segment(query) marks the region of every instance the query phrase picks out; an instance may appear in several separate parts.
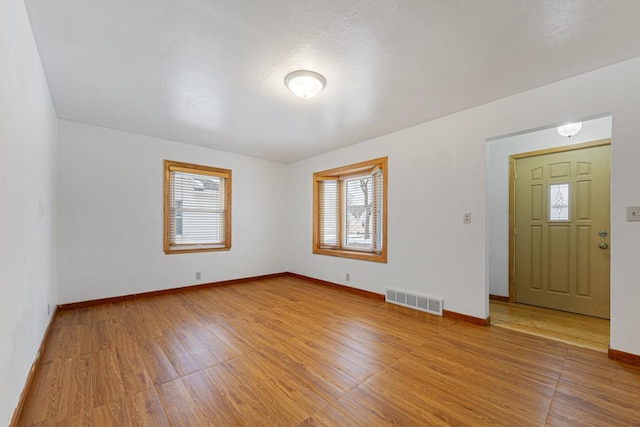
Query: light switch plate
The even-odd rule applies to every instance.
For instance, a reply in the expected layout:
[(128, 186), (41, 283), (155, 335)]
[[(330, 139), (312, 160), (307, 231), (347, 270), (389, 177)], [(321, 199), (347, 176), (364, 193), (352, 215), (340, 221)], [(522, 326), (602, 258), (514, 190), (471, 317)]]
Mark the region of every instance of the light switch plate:
[(628, 222), (635, 221), (640, 221), (640, 206), (633, 206), (631, 207), (627, 207), (627, 220)]

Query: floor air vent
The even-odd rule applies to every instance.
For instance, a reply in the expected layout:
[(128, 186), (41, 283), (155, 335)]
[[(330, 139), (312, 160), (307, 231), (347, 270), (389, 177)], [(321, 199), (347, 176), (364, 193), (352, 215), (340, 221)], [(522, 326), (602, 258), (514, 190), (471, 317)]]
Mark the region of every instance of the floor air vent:
[(392, 303), (412, 308), (441, 316), (443, 307), (443, 300), (440, 298), (429, 297), (411, 293), (404, 291), (388, 288), (386, 290), (386, 301)]

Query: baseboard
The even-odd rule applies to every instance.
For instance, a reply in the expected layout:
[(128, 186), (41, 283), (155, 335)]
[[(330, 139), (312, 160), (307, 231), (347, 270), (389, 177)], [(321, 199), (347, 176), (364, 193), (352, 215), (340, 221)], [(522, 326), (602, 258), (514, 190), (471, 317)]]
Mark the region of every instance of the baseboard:
[(446, 310), (443, 310), (443, 317), (467, 322), (482, 326), (490, 326), (490, 317), (484, 318), (479, 318), (468, 315)]
[(507, 296), (503, 296), (490, 294), (489, 297), (490, 300), (498, 301), (503, 302), (509, 302), (509, 297)]
[(157, 296), (213, 287), (230, 285), (260, 280), (276, 278), (285, 276), (290, 273), (283, 272), (265, 275), (242, 278), (223, 281), (200, 284), (154, 291), (105, 298), (57, 305), (60, 310), (67, 310), (93, 306), (104, 304), (127, 301), (142, 298)]
[(47, 345), (51, 334), (52, 325), (59, 312), (58, 307), (55, 307), (53, 315), (51, 316), (35, 358), (32, 364), (19, 399), (17, 407), (15, 409), (9, 426), (13, 427), (17, 426), (32, 383), (43, 352)]
[(311, 282), (317, 284), (338, 289), (363, 296), (369, 298), (378, 300), (383, 301), (385, 300), (385, 295), (376, 293), (347, 286), (311, 277), (289, 272), (290, 273), (286, 273), (288, 276)]
[(636, 366), (640, 366), (640, 355), (635, 354), (613, 349), (609, 347), (608, 352), (608, 357), (611, 359), (621, 361)]

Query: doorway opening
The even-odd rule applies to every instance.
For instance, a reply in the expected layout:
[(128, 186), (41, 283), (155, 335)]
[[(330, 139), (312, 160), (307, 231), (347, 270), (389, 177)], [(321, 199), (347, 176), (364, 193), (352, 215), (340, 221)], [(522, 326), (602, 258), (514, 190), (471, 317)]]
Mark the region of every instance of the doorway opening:
[[(570, 137), (561, 136), (555, 126), (488, 140), (487, 151), (487, 226), (488, 246), (487, 267), (489, 280), (490, 310), (492, 324), (604, 351), (609, 337), (609, 325), (607, 320), (565, 312), (570, 311), (584, 312), (565, 305), (550, 303), (547, 308), (536, 307), (546, 304), (535, 299), (517, 298), (512, 263), (514, 259), (513, 230), (515, 219), (510, 205), (513, 188), (510, 173), (512, 157), (528, 157), (524, 153), (537, 154), (569, 151), (593, 141), (606, 140), (611, 138), (611, 116), (604, 116), (582, 122), (582, 131)], [(565, 242), (570, 235), (581, 234), (583, 240), (588, 234), (592, 244), (602, 244), (593, 236), (589, 226), (602, 227), (582, 221), (585, 216), (585, 189), (591, 184), (585, 184), (583, 177), (569, 179), (563, 175), (569, 161), (546, 159), (549, 164), (543, 175), (556, 177), (540, 183), (536, 189), (545, 200), (554, 192), (566, 196), (566, 187), (584, 193), (578, 206), (571, 200), (571, 218), (560, 217), (552, 218), (544, 212), (545, 224), (530, 224), (535, 232), (552, 232), (542, 243), (538, 234), (533, 241), (539, 247), (551, 248), (551, 253), (537, 253), (537, 258), (544, 257), (544, 263), (535, 257), (531, 263), (520, 269), (521, 279), (537, 275), (531, 287), (535, 298), (543, 289), (549, 290), (549, 281), (553, 281), (549, 294), (552, 300), (563, 299), (563, 293), (567, 294), (570, 287), (575, 291), (576, 283), (580, 283), (578, 306), (582, 301), (592, 282), (586, 283), (583, 277), (576, 279), (577, 274), (584, 274), (589, 260), (583, 255), (576, 271), (575, 247)], [(558, 252), (558, 241), (573, 250), (571, 265), (568, 256)], [(585, 168), (583, 160), (578, 159), (573, 167), (574, 173), (579, 166), (584, 177)], [(605, 316), (601, 312), (595, 316), (608, 317), (608, 293)], [(532, 167), (528, 174), (538, 175), (538, 168)], [(599, 253), (588, 246), (584, 253)], [(575, 208), (582, 209), (581, 214), (574, 218)], [(608, 194), (604, 203), (609, 207), (610, 201)], [(534, 209), (550, 209), (541, 204)], [(527, 271), (525, 277), (521, 275), (524, 267)], [(555, 274), (555, 279), (548, 279), (551, 273)], [(537, 267), (532, 273), (532, 263)], [(607, 245), (611, 242), (607, 236)], [(547, 200), (547, 205), (554, 202)], [(608, 269), (604, 274), (608, 277)]]

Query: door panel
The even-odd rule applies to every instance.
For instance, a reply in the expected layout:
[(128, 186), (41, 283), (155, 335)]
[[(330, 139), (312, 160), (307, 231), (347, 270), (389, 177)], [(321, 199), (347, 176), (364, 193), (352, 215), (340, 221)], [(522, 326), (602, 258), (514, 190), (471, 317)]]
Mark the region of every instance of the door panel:
[(548, 290), (551, 292), (570, 294), (570, 231), (569, 226), (562, 225), (562, 226), (553, 225), (548, 227), (548, 249), (547, 253), (548, 259)]
[[(515, 244), (514, 285), (516, 302), (525, 303), (600, 317), (609, 318), (609, 250), (599, 248), (600, 243), (609, 244), (610, 168), (610, 145), (604, 145), (516, 159), (515, 165), (515, 225), (514, 234)], [(608, 233), (603, 237), (598, 235), (602, 231)]]
[(592, 247), (591, 232), (591, 226), (577, 226), (577, 237), (576, 272), (576, 281), (577, 285), (576, 292), (578, 296), (591, 297), (591, 275), (589, 274), (589, 270)]
[(542, 226), (533, 225), (531, 228), (531, 276), (530, 288), (537, 290), (542, 290), (542, 286), (543, 282), (542, 278), (543, 274), (543, 267), (542, 262), (543, 258), (542, 241), (543, 243), (542, 234)]

